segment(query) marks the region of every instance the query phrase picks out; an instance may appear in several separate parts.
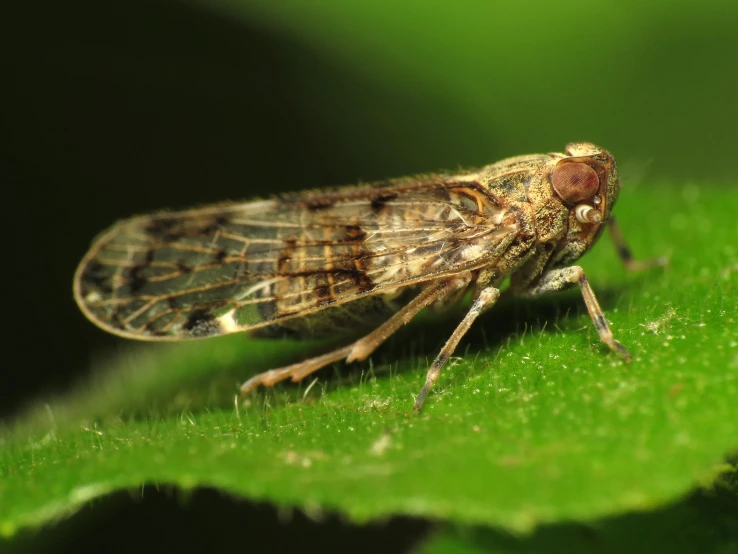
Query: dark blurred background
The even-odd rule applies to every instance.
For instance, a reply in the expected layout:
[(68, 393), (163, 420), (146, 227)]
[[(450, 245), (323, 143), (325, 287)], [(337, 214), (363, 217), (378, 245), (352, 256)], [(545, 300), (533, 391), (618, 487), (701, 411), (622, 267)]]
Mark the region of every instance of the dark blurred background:
[(298, 0), (115, 1), (43, 0), (4, 8), (0, 96), (5, 244), (2, 268), (5, 295), (3, 344), (7, 355), (0, 383), (0, 417), (8, 417), (31, 399), (63, 390), (87, 374), (92, 358), (121, 344), (86, 321), (73, 304), (71, 275), (94, 235), (118, 219), (137, 213), (408, 174), (444, 168), (482, 165), (509, 155), (562, 149), (571, 140), (592, 140), (616, 153), (624, 177), (633, 181), (735, 185), (738, 166), (738, 4), (734, 1), (586, 2), (582, 0), (499, 2), (453, 2), (374, 0), (305, 2)]

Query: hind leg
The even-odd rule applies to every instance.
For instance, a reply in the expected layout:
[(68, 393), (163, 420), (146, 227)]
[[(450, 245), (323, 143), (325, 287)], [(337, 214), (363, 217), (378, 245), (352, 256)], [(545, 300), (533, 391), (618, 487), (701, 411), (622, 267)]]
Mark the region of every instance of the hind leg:
[(290, 365), (264, 372), (253, 377), (244, 383), (240, 390), (244, 394), (260, 385), (271, 386), (289, 378), (296, 383), (317, 370), (330, 364), (344, 359), (348, 362), (361, 361), (365, 359), (391, 335), (403, 325), (408, 323), (421, 310), (468, 285), (470, 278), (466, 276), (458, 278), (437, 281), (430, 284), (406, 305), (385, 322), (372, 332), (351, 344), (322, 355)]

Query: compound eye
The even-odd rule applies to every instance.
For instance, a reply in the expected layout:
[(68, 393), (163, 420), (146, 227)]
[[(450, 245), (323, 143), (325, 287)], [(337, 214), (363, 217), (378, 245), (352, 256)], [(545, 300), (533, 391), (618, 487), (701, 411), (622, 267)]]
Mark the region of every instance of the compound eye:
[(565, 202), (574, 203), (584, 199), (592, 197), (599, 189), (599, 178), (595, 170), (585, 163), (560, 163), (553, 169), (551, 180), (553, 187), (556, 192)]

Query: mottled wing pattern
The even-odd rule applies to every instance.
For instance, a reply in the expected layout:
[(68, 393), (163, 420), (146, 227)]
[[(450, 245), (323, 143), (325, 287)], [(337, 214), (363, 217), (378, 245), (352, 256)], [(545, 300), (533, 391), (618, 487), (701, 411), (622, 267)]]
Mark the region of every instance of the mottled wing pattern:
[(121, 221), (97, 238), (75, 275), (75, 299), (88, 317), (107, 331), (130, 338), (168, 340), (215, 335), (258, 328), (373, 294), (391, 294), (397, 289), (477, 267), (497, 256), (511, 243), (518, 229), (514, 217), (481, 192), (481, 188), (470, 182), (456, 184), (436, 181), (342, 189), (331, 193), (316, 192), (251, 203), (219, 205), (200, 209), (144, 216)]

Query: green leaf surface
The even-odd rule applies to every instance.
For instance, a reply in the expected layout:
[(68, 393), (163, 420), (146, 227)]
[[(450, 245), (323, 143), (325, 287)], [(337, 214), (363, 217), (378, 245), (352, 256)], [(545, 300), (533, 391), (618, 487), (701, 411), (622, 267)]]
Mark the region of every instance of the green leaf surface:
[(11, 537), (19, 528), (39, 525), (74, 512), (90, 500), (113, 491), (154, 483), (184, 487), (211, 486), (232, 494), (315, 511), (338, 510), (358, 522), (400, 513), (527, 531), (542, 523), (591, 519), (633, 510), (646, 510), (683, 497), (698, 483), (711, 481), (724, 456), (738, 446), (738, 323), (736, 315), (738, 252), (738, 197), (734, 191), (718, 187), (646, 185), (624, 190), (616, 212), (637, 256), (671, 255), (669, 268), (626, 275), (606, 239), (581, 261), (619, 340), (629, 347), (635, 359), (626, 365), (599, 343), (577, 291), (538, 301), (507, 300), (480, 319), (457, 351), (458, 359), (446, 369), (419, 417), (410, 411), (429, 361), (451, 331), (461, 312), (408, 327), (364, 365), (321, 372), (315, 385), (281, 386), (234, 402), (237, 383), (252, 374), (328, 348), (326, 344), (246, 339), (240, 336), (158, 347), (127, 344), (100, 365), (97, 378), (72, 394), (28, 411), (0, 434), (0, 534)]

